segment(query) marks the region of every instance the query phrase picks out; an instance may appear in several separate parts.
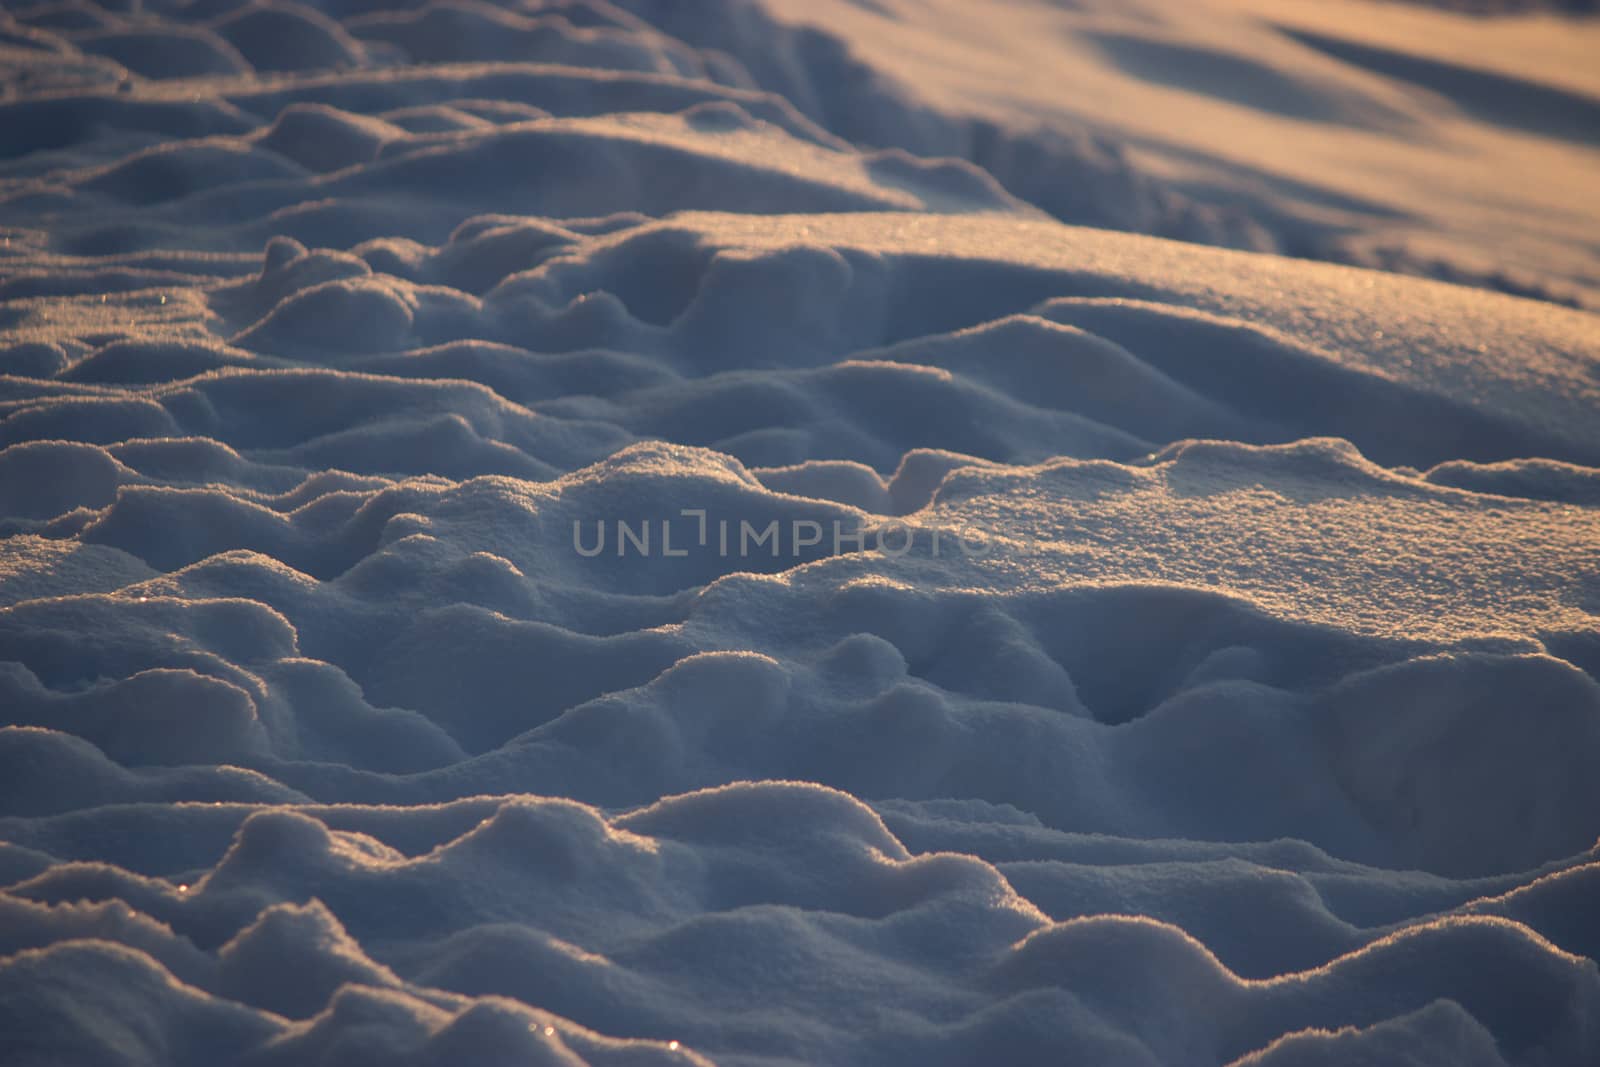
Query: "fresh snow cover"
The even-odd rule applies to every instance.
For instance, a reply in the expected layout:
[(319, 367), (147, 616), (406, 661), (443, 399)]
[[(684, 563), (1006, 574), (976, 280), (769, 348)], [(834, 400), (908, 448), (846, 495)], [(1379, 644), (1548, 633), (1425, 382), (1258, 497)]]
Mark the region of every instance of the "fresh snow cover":
[(1217, 0), (17, 0), (0, 20), (0, 1065), (582, 1064), (1593, 1067), (1600, 1054), (1600, 23), (1580, 4)]

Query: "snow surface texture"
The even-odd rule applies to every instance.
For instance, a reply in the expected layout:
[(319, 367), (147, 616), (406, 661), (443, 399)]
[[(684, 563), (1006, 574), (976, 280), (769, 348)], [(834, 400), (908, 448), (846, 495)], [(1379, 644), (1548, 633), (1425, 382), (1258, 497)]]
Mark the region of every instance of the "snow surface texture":
[[(971, 0), (637, 0), (131, 4), (57, 0), (7, 8), (0, 48), (0, 1062), (6, 1064), (1404, 1064), (1585, 1066), (1600, 1062), (1600, 322), (1600, 231), (1595, 23), (1474, 19), (1417, 6), (1274, 0), (972, 4)], [(1261, 254), (1274, 250), (1434, 274), (1478, 288)]]

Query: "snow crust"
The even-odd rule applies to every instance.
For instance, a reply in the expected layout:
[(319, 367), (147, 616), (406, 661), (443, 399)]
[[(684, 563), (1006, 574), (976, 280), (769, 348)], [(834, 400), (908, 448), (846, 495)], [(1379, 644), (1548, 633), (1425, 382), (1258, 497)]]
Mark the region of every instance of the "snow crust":
[[(1406, 1064), (1582, 1066), (1600, 1061), (1600, 337), (1594, 184), (1600, 85), (1581, 57), (1596, 25), (1338, 1), (972, 5), (951, 0), (724, 0), (88, 3), (17, 5), (0, 22), (0, 1063), (31, 1064)], [(1497, 161), (1512, 152), (1542, 180), (1510, 183)]]

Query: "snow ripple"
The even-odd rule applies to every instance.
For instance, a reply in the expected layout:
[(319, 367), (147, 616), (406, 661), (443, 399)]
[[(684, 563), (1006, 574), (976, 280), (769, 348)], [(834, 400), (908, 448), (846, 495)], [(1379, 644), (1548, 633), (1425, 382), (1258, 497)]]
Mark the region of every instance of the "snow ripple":
[[(1271, 233), (1167, 190), (1103, 146), (965, 125), (908, 97), (830, 36), (731, 2), (703, 25), (656, 3), (299, 5), (275, 0), (144, 13), (50, 3), (5, 16), (0, 284), (0, 1058), (20, 1063), (1198, 1063), (1588, 1064), (1600, 1058), (1600, 939), (1593, 912), (1600, 757), (1600, 334), (1586, 312), (1423, 280), (1062, 225), (1055, 217), (1273, 249)], [(1036, 162), (1106, 183), (1044, 196)]]

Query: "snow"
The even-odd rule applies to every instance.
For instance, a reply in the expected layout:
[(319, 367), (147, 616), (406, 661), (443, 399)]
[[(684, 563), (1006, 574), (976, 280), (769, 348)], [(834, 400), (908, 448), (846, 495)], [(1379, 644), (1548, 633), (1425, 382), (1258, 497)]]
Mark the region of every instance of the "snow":
[(659, 1064), (1572, 1065), (1600, 1063), (1600, 618), (1600, 225), (1592, 16), (1457, 14), (1443, 5), (1334, 0), (716, 0), (51, 2), (0, 14), (0, 1060), (20, 1064)]

